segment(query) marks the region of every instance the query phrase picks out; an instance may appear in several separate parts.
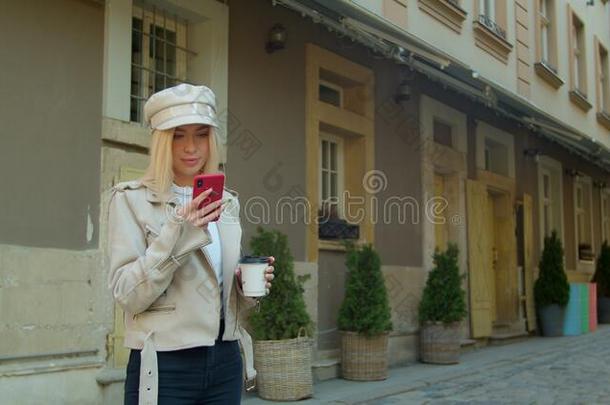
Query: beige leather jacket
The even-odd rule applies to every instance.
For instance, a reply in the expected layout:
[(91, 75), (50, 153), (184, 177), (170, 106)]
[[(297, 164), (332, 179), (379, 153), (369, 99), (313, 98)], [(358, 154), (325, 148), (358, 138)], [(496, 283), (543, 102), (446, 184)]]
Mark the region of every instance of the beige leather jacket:
[[(178, 219), (174, 212), (176, 204), (169, 196), (160, 195), (140, 181), (118, 183), (112, 190), (109, 208), (109, 286), (115, 299), (125, 311), (125, 347), (142, 350), (140, 381), (140, 404), (157, 404), (157, 370), (156, 351), (167, 351), (213, 345), (218, 334), (220, 311), (219, 286), (210, 262), (201, 248), (211, 242), (209, 232)], [(243, 351), (247, 380), (253, 380), (256, 374), (252, 362), (252, 345), (250, 337), (242, 325), (246, 311), (254, 305), (254, 300), (244, 297), (234, 275), (240, 258), (242, 229), (239, 220), (239, 204), (236, 193), (225, 189), (223, 197), (228, 203), (217, 223), (222, 247), (223, 283), (223, 295), (225, 310), (225, 329), (222, 340), (239, 340)]]

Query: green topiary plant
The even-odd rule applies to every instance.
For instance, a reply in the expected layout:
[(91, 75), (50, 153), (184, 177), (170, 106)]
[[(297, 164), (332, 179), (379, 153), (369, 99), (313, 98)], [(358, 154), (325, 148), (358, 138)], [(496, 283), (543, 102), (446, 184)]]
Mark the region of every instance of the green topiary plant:
[(596, 272), (593, 280), (597, 283), (598, 295), (605, 297), (610, 297), (610, 247), (605, 240), (602, 245), (600, 254), (597, 261), (596, 268)]
[(563, 250), (560, 239), (557, 235), (556, 231), (553, 231), (550, 237), (545, 237), (544, 243), (544, 247), (539, 265), (540, 273), (538, 278), (535, 283), (534, 290), (536, 304), (539, 308), (550, 305), (556, 304), (563, 307), (567, 305), (569, 298), (569, 284), (563, 266)]
[(254, 340), (273, 340), (292, 339), (297, 337), (304, 332), (306, 336), (312, 336), (313, 324), (307, 311), (303, 295), (304, 290), (303, 285), (305, 277), (297, 278), (294, 273), (294, 262), (293, 257), (289, 249), (286, 235), (276, 230), (265, 230), (258, 226), (257, 233), (250, 241), (250, 245), (253, 255), (270, 256), (275, 256), (273, 286), (268, 296), (261, 300), (259, 311), (253, 311), (249, 318)]
[(392, 329), (391, 315), (390, 308), (379, 256), (370, 243), (359, 248), (352, 243), (347, 243), (346, 265), (348, 269), (345, 296), (339, 311), (338, 326), (340, 330), (362, 333), (368, 336), (378, 335)]
[(467, 314), (465, 298), (465, 293), (461, 284), (463, 276), (459, 275), (458, 254), (458, 249), (455, 244), (450, 243), (444, 252), (436, 250), (433, 256), (433, 261), (435, 266), (428, 276), (421, 300), (419, 306), (419, 319), (421, 324), (428, 322), (440, 322), (447, 324), (462, 321)]

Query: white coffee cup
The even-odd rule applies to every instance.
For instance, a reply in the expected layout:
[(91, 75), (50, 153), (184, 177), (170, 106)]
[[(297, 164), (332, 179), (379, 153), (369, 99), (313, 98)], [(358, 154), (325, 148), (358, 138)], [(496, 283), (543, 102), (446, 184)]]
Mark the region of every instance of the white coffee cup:
[(261, 297), (266, 295), (266, 286), (265, 269), (269, 266), (268, 257), (262, 256), (244, 256), (240, 261), (239, 266), (241, 270), (242, 289), (245, 296), (250, 297)]

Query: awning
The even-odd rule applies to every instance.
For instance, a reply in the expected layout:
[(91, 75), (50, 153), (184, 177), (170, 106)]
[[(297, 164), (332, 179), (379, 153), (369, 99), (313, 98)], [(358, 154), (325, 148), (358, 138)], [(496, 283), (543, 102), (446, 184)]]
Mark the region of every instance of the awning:
[(610, 173), (610, 150), (591, 137), (549, 115), (526, 99), (506, 89), (499, 84), (482, 77), (470, 67), (419, 38), (405, 31), (357, 4), (347, 0), (273, 0), (273, 5), (278, 4), (287, 7), (341, 35), (349, 38), (398, 63), (419, 72), (428, 78), (495, 110), (499, 114), (523, 124), (536, 133), (553, 142), (557, 143)]

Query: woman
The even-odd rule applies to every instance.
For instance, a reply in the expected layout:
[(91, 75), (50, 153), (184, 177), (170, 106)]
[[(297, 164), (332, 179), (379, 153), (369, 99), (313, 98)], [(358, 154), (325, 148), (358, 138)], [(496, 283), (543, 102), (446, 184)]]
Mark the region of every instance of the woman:
[[(239, 404), (242, 390), (242, 361), (238, 340), (242, 344), (248, 381), (253, 379), (251, 339), (241, 325), (244, 310), (254, 306), (255, 300), (243, 296), (239, 269), (241, 230), (237, 194), (225, 188), (222, 200), (197, 209), (209, 191), (192, 200), (193, 177), (200, 173), (218, 172), (218, 155), (215, 131), (218, 126), (215, 110), (215, 96), (208, 87), (183, 84), (153, 94), (144, 106), (145, 118), (152, 129), (149, 167), (142, 179), (118, 184), (113, 189), (109, 207), (109, 255), (110, 263), (109, 286), (125, 313), (125, 346), (131, 349), (125, 386), (125, 404)], [(273, 267), (269, 265), (266, 271), (267, 288), (271, 287)]]

